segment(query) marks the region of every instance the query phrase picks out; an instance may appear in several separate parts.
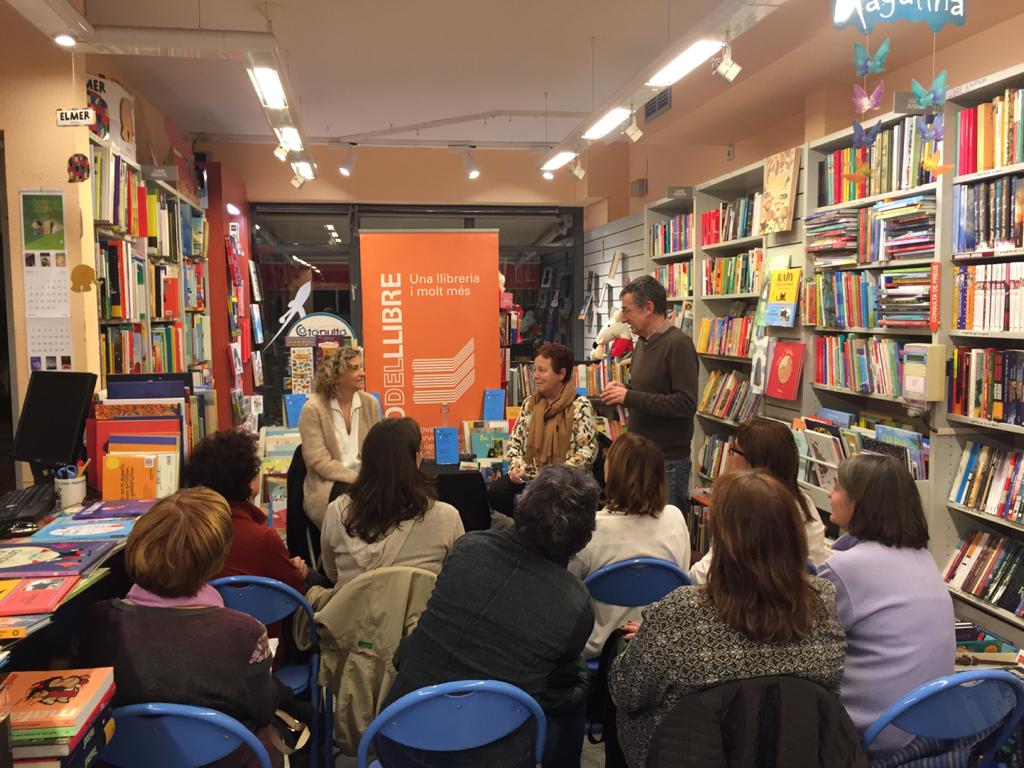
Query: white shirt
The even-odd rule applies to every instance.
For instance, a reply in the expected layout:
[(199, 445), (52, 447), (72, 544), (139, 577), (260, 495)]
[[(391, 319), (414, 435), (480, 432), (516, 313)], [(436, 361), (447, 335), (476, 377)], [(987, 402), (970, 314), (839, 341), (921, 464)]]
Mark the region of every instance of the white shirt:
[(352, 400), (350, 414), (351, 431), (347, 430), (342, 409), (337, 399), (331, 401), (331, 413), (339, 447), (341, 453), (340, 460), (347, 467), (354, 470), (358, 470), (360, 466), (359, 449), (359, 411), (361, 407), (361, 399), (358, 393), (354, 393)]
[[(604, 508), (597, 513), (595, 531), (588, 545), (569, 562), (568, 570), (582, 579), (605, 565), (637, 557), (653, 557), (673, 562), (686, 572), (691, 556), (691, 542), (684, 515), (677, 506), (667, 505), (658, 517), (627, 515)], [(593, 601), (594, 627), (584, 652), (585, 658), (594, 658), (600, 655), (603, 645), (614, 629), (631, 619), (640, 620), (642, 607), (615, 606)]]

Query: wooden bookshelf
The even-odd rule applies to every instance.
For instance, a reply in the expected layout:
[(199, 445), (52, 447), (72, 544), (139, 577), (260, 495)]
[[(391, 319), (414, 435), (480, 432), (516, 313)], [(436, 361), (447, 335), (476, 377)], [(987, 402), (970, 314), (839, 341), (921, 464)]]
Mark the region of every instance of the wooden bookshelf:
[(703, 359), (742, 365), (751, 365), (753, 360), (749, 357), (720, 355), (699, 352), (698, 356)]

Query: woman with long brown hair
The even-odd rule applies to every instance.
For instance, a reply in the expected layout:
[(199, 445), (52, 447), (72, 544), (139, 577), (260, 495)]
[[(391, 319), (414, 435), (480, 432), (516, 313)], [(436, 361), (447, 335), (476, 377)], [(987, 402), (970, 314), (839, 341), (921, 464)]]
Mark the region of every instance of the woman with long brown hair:
[[(664, 457), (660, 448), (651, 441), (628, 431), (616, 439), (607, 454), (605, 466), (606, 504), (597, 514), (595, 531), (588, 545), (569, 562), (569, 570), (582, 579), (605, 565), (636, 557), (654, 557), (674, 563), (685, 571), (690, 563), (691, 543), (684, 515), (678, 507), (666, 503), (667, 488)], [(605, 642), (615, 628), (632, 618), (639, 618), (641, 609), (610, 605), (594, 601), (595, 622), (584, 654), (587, 659), (598, 656)]]
[(707, 585), (681, 588), (643, 611), (644, 621), (622, 655), (613, 663), (609, 676), (610, 693), (618, 708), (618, 735), (629, 766), (636, 768), (646, 765), (650, 736), (679, 699), (695, 691), (729, 681), (773, 675), (792, 675), (811, 680), (838, 696), (845, 653), (845, 636), (837, 614), (835, 585), (806, 572), (807, 546), (802, 532), (801, 512), (790, 491), (766, 469), (726, 473), (716, 484), (709, 524), (716, 548)]

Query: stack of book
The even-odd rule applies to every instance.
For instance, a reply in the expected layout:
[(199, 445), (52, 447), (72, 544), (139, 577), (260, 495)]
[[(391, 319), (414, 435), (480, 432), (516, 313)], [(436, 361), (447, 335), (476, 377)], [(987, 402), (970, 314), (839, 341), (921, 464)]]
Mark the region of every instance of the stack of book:
[(1024, 176), (1014, 176), (953, 187), (953, 249), (955, 253), (1021, 248), (1024, 244)]
[(757, 293), (760, 289), (764, 275), (764, 255), (762, 249), (754, 249), (749, 252), (730, 257), (708, 257), (703, 264), (703, 290), (705, 296)]
[(875, 263), (914, 259), (933, 258), (935, 246), (935, 228), (936, 200), (933, 194), (912, 196), (890, 201), (876, 203), (871, 209), (867, 244), (862, 243), (860, 263)]
[(963, 535), (944, 572), (944, 580), (953, 588), (969, 594), (1018, 616), (1024, 616), (1024, 598), (1020, 597), (1024, 584), (1024, 545), (999, 534), (974, 530)]
[(751, 339), (754, 322), (754, 307), (738, 301), (732, 308), (729, 315), (724, 317), (703, 317), (697, 344), (697, 351), (701, 353), (735, 357), (751, 357)]
[(947, 396), (948, 413), (979, 419), (1016, 425), (1024, 425), (1024, 350), (1010, 349), (955, 347), (949, 366), (950, 383)]
[(1010, 521), (1021, 522), (1024, 517), (1024, 496), (1021, 492), (1021, 484), (1024, 479), (1024, 452), (969, 441), (963, 451), (958, 469), (954, 477), (948, 499), (950, 503), (965, 507), (974, 511)]
[(668, 298), (692, 295), (692, 277), (691, 262), (680, 262), (658, 267), (652, 271), (652, 275), (664, 286)]
[(762, 194), (757, 192), (745, 195), (729, 203), (722, 202), (716, 209), (702, 213), (701, 243), (706, 246), (752, 236), (760, 232), (760, 218)]
[(805, 252), (814, 255), (816, 268), (857, 265), (862, 234), (867, 230), (868, 210), (862, 209), (846, 209), (808, 214), (805, 218)]
[(837, 334), (815, 338), (817, 368), (815, 383), (861, 393), (898, 397), (902, 396), (903, 348), (901, 344), (892, 339)]
[(1024, 262), (998, 262), (989, 264), (963, 265), (954, 267), (954, 303), (953, 322), (956, 329), (964, 330), (1002, 332), (1024, 332)]
[(867, 271), (828, 271), (815, 274), (815, 291), (816, 325), (826, 328), (873, 328), (876, 324), (876, 307), (878, 296), (878, 278), (874, 273)]
[(663, 222), (655, 224), (651, 227), (651, 236), (653, 252), (652, 256), (663, 256), (667, 254), (673, 254), (692, 249), (694, 244), (693, 230), (695, 219), (693, 212), (677, 215)]
[(702, 480), (713, 482), (726, 470), (729, 456), (729, 449), (733, 441), (732, 437), (713, 433), (705, 436), (704, 440), (696, 456), (697, 472)]
[(1024, 120), (1020, 117), (1024, 92), (1017, 89), (1006, 89), (1002, 96), (995, 97), (991, 102), (961, 110), (958, 117), (958, 142), (957, 173), (961, 175), (999, 168), (1024, 162)]
[(753, 393), (748, 377), (736, 371), (712, 370), (698, 404), (699, 412), (718, 418), (738, 423), (745, 421), (759, 411), (762, 395)]
[(97, 755), (113, 735), (114, 724), (111, 720), (111, 702), (115, 692), (113, 667), (20, 672), (12, 672), (5, 681), (11, 701), (11, 734), (13, 765), (28, 768), (42, 768), (52, 766), (59, 768), (87, 768), (97, 762)]
[(898, 269), (883, 270), (881, 274), (877, 306), (878, 325), (885, 327), (928, 327), (932, 300), (938, 302), (938, 296), (930, 296), (931, 276), (929, 266)]

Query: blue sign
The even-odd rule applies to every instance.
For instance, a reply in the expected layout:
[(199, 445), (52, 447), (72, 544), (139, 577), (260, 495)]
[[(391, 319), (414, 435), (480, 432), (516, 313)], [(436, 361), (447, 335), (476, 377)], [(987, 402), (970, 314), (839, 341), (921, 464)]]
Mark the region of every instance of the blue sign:
[(852, 25), (866, 33), (871, 32), (877, 24), (901, 20), (926, 23), (935, 33), (951, 22), (962, 27), (965, 22), (967, 0), (831, 0), (834, 26), (841, 29)]

